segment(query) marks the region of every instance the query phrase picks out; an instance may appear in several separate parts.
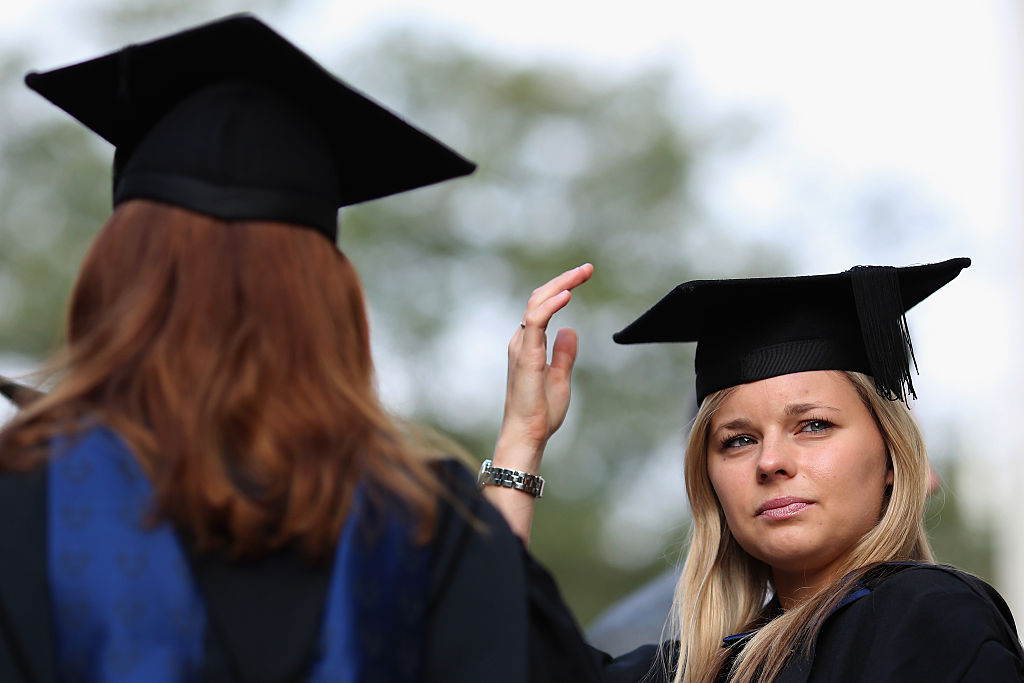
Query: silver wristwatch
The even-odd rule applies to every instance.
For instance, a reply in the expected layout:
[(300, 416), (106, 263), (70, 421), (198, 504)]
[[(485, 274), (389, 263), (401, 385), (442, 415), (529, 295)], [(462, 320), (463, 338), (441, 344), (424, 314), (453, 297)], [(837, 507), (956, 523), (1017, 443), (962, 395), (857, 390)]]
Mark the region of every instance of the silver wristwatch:
[(545, 483), (544, 477), (516, 470), (494, 467), (491, 460), (487, 459), (482, 463), (478, 477), (478, 486), (482, 488), (487, 485), (503, 486), (523, 491), (532, 495), (537, 498), (542, 497)]

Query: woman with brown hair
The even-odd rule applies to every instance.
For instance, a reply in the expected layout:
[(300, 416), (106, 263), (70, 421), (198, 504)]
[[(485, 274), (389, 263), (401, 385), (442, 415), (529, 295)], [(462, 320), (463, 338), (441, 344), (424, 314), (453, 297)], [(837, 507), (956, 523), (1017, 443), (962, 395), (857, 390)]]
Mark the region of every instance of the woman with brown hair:
[[(237, 16), (26, 79), (29, 85), (115, 145), (114, 210), (87, 253), (72, 294), (59, 381), (47, 395), (34, 398), (0, 436), (0, 681), (183, 681), (542, 681), (558, 667), (531, 672), (535, 629), (566, 629), (578, 642), (578, 631), (529, 596), (521, 546), (494, 509), (482, 501), (467, 468), (441, 457), (438, 445), (388, 414), (376, 394), (364, 297), (354, 267), (334, 245), (338, 207), (465, 175), (474, 165), (341, 82), (254, 17)], [(557, 654), (575, 668), (569, 651)]]
[[(689, 547), (662, 646), (647, 645), (615, 660), (604, 657), (602, 681), (671, 681), (677, 683), (834, 681), (966, 681), (1007, 682), (1024, 680), (1024, 657), (1010, 612), (998, 593), (978, 577), (935, 563), (922, 522), (930, 475), (924, 441), (908, 409), (913, 359), (904, 313), (958, 275), (971, 261), (955, 258), (946, 262), (901, 268), (871, 266), (820, 276), (697, 281), (681, 284), (613, 338), (619, 343), (698, 342), (695, 360), (698, 410), (685, 451), (685, 487), (693, 518)], [(500, 443), (513, 441), (519, 469), (536, 474), (552, 424), (544, 420), (549, 408), (565, 406), (534, 390), (545, 371), (536, 361), (543, 354), (545, 321), (527, 318), (510, 345), (509, 395)], [(531, 500), (519, 498), (517, 507), (497, 499), (512, 527), (528, 535), (530, 518), (521, 508)]]

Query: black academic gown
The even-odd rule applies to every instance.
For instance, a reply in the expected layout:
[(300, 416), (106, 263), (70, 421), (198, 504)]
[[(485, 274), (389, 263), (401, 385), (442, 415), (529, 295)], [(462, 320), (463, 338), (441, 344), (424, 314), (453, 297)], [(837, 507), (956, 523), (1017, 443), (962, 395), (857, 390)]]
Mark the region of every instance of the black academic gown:
[[(422, 679), (433, 683), (511, 683), (602, 680), (599, 656), (584, 645), (580, 631), (547, 573), (532, 560), (496, 510), (477, 494), (471, 473), (451, 462), (441, 465), (448, 486), (487, 530), (481, 533), (446, 504), (433, 546)], [(191, 558), (193, 574), (207, 607), (209, 624), (205, 645), (204, 681), (303, 681), (317, 641), (331, 567), (312, 568), (295, 552), (282, 552), (255, 562), (233, 563), (214, 555)], [(27, 473), (0, 473), (0, 681), (49, 683), (56, 680), (54, 635), (47, 574), (46, 469)]]
[[(1015, 683), (1024, 682), (1024, 657), (1009, 609), (995, 590), (984, 581), (948, 566), (891, 564), (872, 571), (824, 621), (809, 656), (792, 657), (774, 683)], [(605, 664), (608, 683), (663, 683), (671, 679), (667, 673), (650, 670), (658, 647), (648, 644)], [(740, 634), (726, 639), (734, 657), (747, 642)], [(672, 661), (678, 646), (674, 643), (665, 643), (663, 660)], [(720, 681), (728, 680), (723, 671)], [(643, 678), (649, 670), (653, 676)]]
[[(482, 534), (446, 504), (433, 546), (422, 679), (430, 683), (635, 683), (668, 679), (651, 668), (659, 647), (651, 645), (614, 659), (586, 645), (550, 574), (532, 559), (495, 509), (477, 494), (472, 476), (462, 467), (449, 462), (441, 466), (449, 488), (487, 529)], [(1008, 608), (996, 592), (983, 582), (946, 567), (903, 567), (871, 577), (866, 589), (828, 616), (819, 633), (811, 657), (791, 660), (779, 683), (891, 681), (1024, 681), (1024, 659)], [(282, 552), (257, 562), (231, 563), (217, 556), (191, 557), (193, 575), (207, 605), (209, 624), (205, 646), (204, 681), (302, 681), (317, 641), (330, 567), (311, 568), (297, 553)], [(55, 682), (53, 625), (47, 574), (46, 471), (42, 469), (27, 473), (0, 473), (0, 682)], [(669, 661), (672, 657), (672, 644), (664, 644)]]
[(1024, 656), (1009, 609), (999, 594), (984, 581), (950, 567), (922, 565), (884, 566), (866, 580), (868, 591), (834, 611), (822, 626), (810, 656), (794, 658), (776, 683), (861, 682), (909, 682), (1018, 683), (1024, 680)]

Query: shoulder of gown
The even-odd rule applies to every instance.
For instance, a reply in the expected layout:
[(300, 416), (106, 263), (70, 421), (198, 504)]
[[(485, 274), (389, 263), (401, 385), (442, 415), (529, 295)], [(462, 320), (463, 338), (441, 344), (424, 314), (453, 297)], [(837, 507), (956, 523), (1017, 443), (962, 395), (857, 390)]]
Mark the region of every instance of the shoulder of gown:
[(986, 681), (994, 683), (1024, 681), (1024, 655), (1008, 608), (996, 590), (980, 579), (950, 567), (935, 565), (898, 566), (868, 582), (869, 591), (835, 611), (823, 625), (815, 644), (812, 662), (794, 662), (779, 679), (780, 683), (804, 681)]

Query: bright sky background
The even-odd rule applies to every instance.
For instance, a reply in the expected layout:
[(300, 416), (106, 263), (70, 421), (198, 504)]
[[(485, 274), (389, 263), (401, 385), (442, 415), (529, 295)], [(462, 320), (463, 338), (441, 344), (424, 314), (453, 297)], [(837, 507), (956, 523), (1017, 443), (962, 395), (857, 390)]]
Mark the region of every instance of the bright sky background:
[[(926, 429), (960, 416), (962, 433), (978, 451), (967, 455), (1005, 461), (1018, 450), (1011, 429), (988, 429), (980, 440), (978, 426), (1017, 424), (1017, 386), (1024, 377), (1016, 355), (1022, 327), (1015, 302), (1021, 299), (1022, 222), (1021, 105), (1020, 4), (1011, 0), (714, 0), (633, 0), (624, 4), (575, 0), (520, 0), (510, 4), (465, 0), (306, 0), (283, 15), (264, 17), (311, 54), (326, 61), (350, 44), (371, 40), (382, 28), (411, 25), (514, 60), (578, 64), (597, 73), (628, 73), (656, 65), (674, 65), (685, 85), (686, 111), (709, 120), (738, 112), (755, 120), (760, 131), (752, 146), (705, 174), (701, 181), (716, 222), (730, 234), (777, 240), (797, 263), (798, 274), (839, 271), (857, 263), (911, 264), (968, 255), (975, 265), (934, 299), (925, 302), (909, 316), (922, 375), (914, 380), (922, 399), (916, 410)], [(84, 44), (75, 31), (79, 1), (39, 0), (33, 3), (5, 3), (0, 13), (0, 39), (38, 44), (42, 68), (61, 65), (117, 46)], [(894, 243), (884, 234), (850, 235), (852, 201), (877, 189), (885, 211), (885, 189), (895, 187), (910, 199), (894, 208), (893, 225), (912, 224), (918, 233)], [(492, 376), (503, 382), (503, 350), (498, 346)]]

